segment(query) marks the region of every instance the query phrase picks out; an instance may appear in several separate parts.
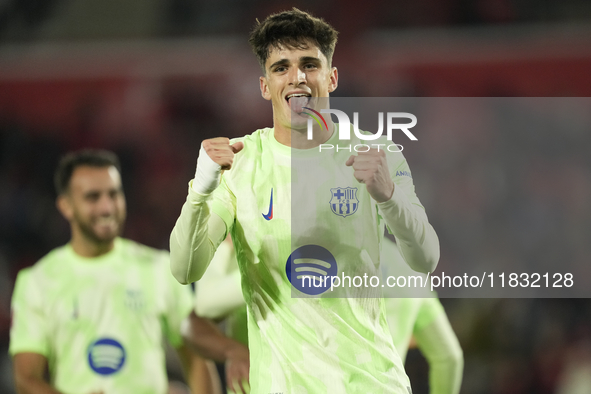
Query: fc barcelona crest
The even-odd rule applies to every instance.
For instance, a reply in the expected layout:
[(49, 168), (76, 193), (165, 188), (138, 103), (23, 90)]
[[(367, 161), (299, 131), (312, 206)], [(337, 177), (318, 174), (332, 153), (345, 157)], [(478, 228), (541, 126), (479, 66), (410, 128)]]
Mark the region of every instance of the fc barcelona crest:
[(330, 206), (333, 213), (340, 216), (345, 217), (349, 216), (353, 214), (357, 211), (359, 205), (359, 201), (357, 198), (357, 193), (358, 189), (350, 187), (342, 188), (331, 188), (331, 195)]

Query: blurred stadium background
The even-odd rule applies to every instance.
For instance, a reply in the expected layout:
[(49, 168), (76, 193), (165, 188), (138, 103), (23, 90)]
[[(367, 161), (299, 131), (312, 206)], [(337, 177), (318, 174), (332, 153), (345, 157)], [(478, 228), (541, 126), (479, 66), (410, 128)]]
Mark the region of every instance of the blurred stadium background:
[[(270, 105), (259, 94), (258, 65), (247, 44), (247, 34), (257, 18), (294, 6), (323, 17), (341, 32), (334, 60), (340, 74), (337, 96), (393, 97), (585, 97), (591, 95), (591, 3), (587, 0), (480, 0), (354, 1), (132, 0), (0, 0), (0, 393), (13, 393), (10, 360), (7, 354), (11, 291), (16, 273), (68, 239), (68, 226), (54, 208), (53, 169), (60, 155), (73, 148), (98, 147), (111, 149), (120, 154), (129, 215), (124, 235), (154, 247), (168, 248), (168, 237), (185, 198), (188, 180), (193, 176), (200, 141), (214, 136), (240, 136), (272, 124)], [(454, 259), (466, 263), (499, 259), (555, 262), (574, 259), (584, 266), (591, 261), (591, 127), (575, 135), (564, 135), (557, 124), (546, 124), (541, 115), (535, 129), (521, 134), (497, 133), (486, 127), (460, 135), (449, 127), (433, 131), (432, 139), (405, 151), (419, 191), (442, 242), (442, 264)], [(591, 393), (591, 304), (588, 299), (446, 299), (442, 300), (465, 351), (463, 394)], [(414, 350), (406, 363), (417, 394), (427, 392), (425, 360)], [(471, 114), (474, 127), (482, 126), (482, 108), (457, 108)], [(577, 277), (590, 277), (588, 268)]]

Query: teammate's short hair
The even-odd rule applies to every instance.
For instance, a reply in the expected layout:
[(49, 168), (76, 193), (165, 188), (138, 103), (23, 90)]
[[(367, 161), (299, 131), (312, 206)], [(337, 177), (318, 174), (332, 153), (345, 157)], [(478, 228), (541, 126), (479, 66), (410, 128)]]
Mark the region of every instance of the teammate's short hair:
[(120, 163), (116, 154), (110, 151), (94, 149), (85, 149), (80, 151), (71, 152), (62, 157), (55, 172), (54, 178), (54, 182), (57, 194), (61, 195), (68, 192), (71, 178), (75, 169), (81, 166), (86, 166), (102, 168), (114, 166), (121, 173)]
[(272, 49), (282, 47), (293, 49), (305, 49), (310, 42), (317, 45), (320, 50), (326, 57), (330, 67), (337, 40), (338, 32), (329, 24), (322, 19), (313, 16), (294, 7), (291, 11), (285, 11), (268, 16), (263, 22), (257, 22), (250, 35), (249, 42), (265, 74), (265, 63)]

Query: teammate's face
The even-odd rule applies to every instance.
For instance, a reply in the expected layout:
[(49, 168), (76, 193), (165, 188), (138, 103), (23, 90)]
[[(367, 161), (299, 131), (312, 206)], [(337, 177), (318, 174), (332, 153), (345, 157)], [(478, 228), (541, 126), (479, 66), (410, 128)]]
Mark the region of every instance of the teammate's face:
[(78, 233), (89, 241), (98, 244), (104, 244), (110, 242), (121, 233), (126, 214), (126, 206), (119, 171), (114, 167), (100, 167), (80, 166), (75, 169), (71, 177), (69, 191), (64, 195), (60, 197), (59, 204), (60, 209), (66, 218), (71, 223), (74, 233)]
[(338, 80), (337, 68), (329, 66), (327, 59), (317, 46), (310, 43), (304, 49), (272, 48), (265, 65), (266, 76), (260, 78), (260, 85), (262, 96), (273, 103), (274, 127), (287, 129), (292, 128), (305, 129), (308, 117), (301, 115), (303, 107), (308, 103), (307, 98), (293, 98), (298, 96), (315, 97), (326, 97), (336, 89)]

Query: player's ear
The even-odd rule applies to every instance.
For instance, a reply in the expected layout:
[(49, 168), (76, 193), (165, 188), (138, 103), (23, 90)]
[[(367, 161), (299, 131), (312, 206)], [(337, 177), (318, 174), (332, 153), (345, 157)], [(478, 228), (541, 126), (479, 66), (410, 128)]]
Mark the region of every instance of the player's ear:
[(65, 218), (69, 221), (70, 221), (73, 216), (73, 208), (69, 197), (65, 194), (61, 194), (57, 197), (56, 202), (56, 206), (57, 208), (64, 217)]
[(262, 76), (260, 78), (260, 88), (263, 99), (264, 98), (267, 100), (271, 100), (271, 95), (267, 81), (266, 77)]
[(338, 84), (338, 71), (336, 67), (332, 67), (329, 77), (328, 93), (332, 93), (337, 88)]

